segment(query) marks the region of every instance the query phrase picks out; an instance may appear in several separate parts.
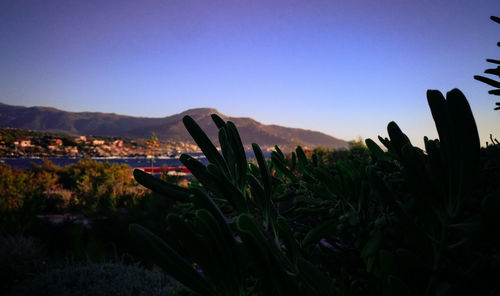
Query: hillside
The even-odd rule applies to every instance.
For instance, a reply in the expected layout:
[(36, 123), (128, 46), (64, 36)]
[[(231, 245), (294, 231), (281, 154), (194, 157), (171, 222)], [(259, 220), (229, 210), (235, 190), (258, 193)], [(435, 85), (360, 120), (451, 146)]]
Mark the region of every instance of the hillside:
[(265, 125), (251, 118), (233, 117), (222, 114), (215, 109), (209, 108), (190, 109), (181, 113), (159, 118), (135, 117), (110, 113), (88, 112), (69, 112), (47, 107), (32, 107), (14, 106), (0, 103), (0, 126), (61, 133), (68, 133), (76, 135), (91, 135), (146, 138), (153, 132), (163, 141), (171, 141), (193, 143), (192, 139), (183, 126), (182, 117), (189, 114), (195, 120), (214, 142), (217, 142), (217, 130), (209, 115), (216, 113), (224, 119), (234, 122), (238, 128), (244, 145), (248, 146), (253, 142), (257, 143), (263, 147), (268, 147), (276, 145), (285, 147), (300, 144), (308, 147), (323, 146), (335, 148), (347, 147), (348, 143), (343, 140), (315, 131), (271, 125)]

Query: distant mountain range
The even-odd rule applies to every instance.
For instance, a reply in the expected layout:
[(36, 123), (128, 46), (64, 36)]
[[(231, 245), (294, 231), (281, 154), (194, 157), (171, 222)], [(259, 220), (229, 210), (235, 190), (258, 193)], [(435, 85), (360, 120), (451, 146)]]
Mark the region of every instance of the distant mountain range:
[(181, 120), (186, 114), (192, 117), (215, 143), (217, 143), (217, 129), (210, 116), (215, 113), (225, 120), (234, 122), (237, 127), (245, 147), (254, 142), (263, 147), (268, 147), (276, 145), (283, 147), (295, 146), (299, 144), (307, 147), (324, 146), (335, 148), (348, 147), (348, 142), (320, 132), (302, 129), (284, 127), (276, 125), (265, 125), (251, 118), (233, 117), (227, 116), (212, 108), (204, 108), (190, 109), (181, 113), (161, 118), (135, 117), (110, 113), (88, 112), (68, 112), (49, 107), (32, 107), (16, 106), (0, 103), (0, 126), (78, 135), (93, 135), (144, 138), (148, 138), (153, 131), (161, 141), (173, 141), (193, 143), (192, 139), (186, 130)]

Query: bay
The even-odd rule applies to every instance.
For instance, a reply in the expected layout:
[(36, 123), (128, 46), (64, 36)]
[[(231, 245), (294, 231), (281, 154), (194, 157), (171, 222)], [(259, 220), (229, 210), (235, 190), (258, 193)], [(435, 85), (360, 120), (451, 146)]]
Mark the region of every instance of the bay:
[[(167, 166), (171, 167), (180, 166), (184, 166), (177, 157), (155, 158), (153, 163), (151, 163), (151, 158), (139, 157), (111, 157), (107, 158), (89, 158), (92, 160), (101, 162), (105, 162), (128, 165), (133, 168), (152, 167), (150, 166), (158, 167)], [(32, 162), (39, 165), (43, 164), (43, 160), (47, 159), (56, 165), (61, 167), (72, 164), (84, 159), (84, 158), (54, 157), (48, 157), (44, 158), (38, 157), (28, 157), (24, 158), (0, 158), (0, 162), (8, 165), (13, 168), (22, 169), (29, 169)], [(201, 152), (196, 153), (186, 153), (196, 158), (204, 164), (207, 165), (208, 161)], [(246, 151), (247, 157), (249, 160), (255, 157), (252, 151)], [(266, 158), (270, 158), (270, 151), (263, 151), (264, 157)]]

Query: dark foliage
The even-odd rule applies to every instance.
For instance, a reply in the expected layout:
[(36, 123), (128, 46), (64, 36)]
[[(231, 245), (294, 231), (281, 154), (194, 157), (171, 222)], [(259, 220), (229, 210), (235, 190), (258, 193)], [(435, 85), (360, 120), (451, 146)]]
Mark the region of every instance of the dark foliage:
[[(495, 95), (500, 95), (500, 81), (486, 77), (478, 75), (475, 75), (474, 78), (475, 79), (493, 87), (494, 87), (494, 89), (487, 92), (490, 94)], [(492, 59), (486, 59), (486, 61), (492, 64), (497, 65), (496, 68), (491, 68), (484, 71), (485, 74), (489, 74), (494, 76), (498, 76), (499, 79), (500, 77), (500, 60)], [(495, 16), (490, 16), (491, 20), (495, 22), (500, 24), (500, 18)], [(495, 110), (500, 110), (500, 102), (498, 102), (497, 101)], [(500, 41), (496, 44), (500, 47)]]
[(219, 131), (220, 153), (193, 119), (186, 116), (183, 123), (210, 162), (207, 166), (185, 154), (180, 159), (198, 179), (186, 189), (164, 182), (138, 170), (133, 172), (136, 180), (160, 195), (181, 205), (181, 211), (166, 213), (167, 241), (141, 225), (133, 224), (129, 228), (133, 238), (143, 245), (143, 254), (196, 293), (205, 295), (492, 295), (500, 292), (497, 279), (500, 272), (499, 234), (500, 222), (496, 213), (500, 212), (499, 152), (498, 145), (491, 145), (481, 150), (476, 125), (467, 101), (461, 92), (455, 88), (444, 97), (439, 91), (427, 91), (428, 101), (440, 139), (425, 139), (425, 151), (412, 145), (407, 137), (393, 121), (388, 126), (389, 138), (379, 138), (385, 149), (380, 148), (372, 139), (366, 139), (366, 147), (356, 144), (349, 153), (317, 151), (310, 156), (300, 147), (286, 157), (277, 146), (272, 153), (270, 162), (264, 159), (258, 145), (253, 144), (257, 164), (247, 163), (236, 126), (231, 122), (226, 122), (216, 115), (211, 116)]

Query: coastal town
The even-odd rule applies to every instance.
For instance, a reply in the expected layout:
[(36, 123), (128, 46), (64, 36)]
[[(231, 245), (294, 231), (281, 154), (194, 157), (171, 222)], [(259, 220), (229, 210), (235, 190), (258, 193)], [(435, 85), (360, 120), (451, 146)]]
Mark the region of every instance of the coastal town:
[[(157, 157), (167, 157), (176, 155), (187, 152), (198, 152), (199, 148), (195, 144), (180, 142), (163, 142), (156, 138), (151, 140), (105, 136), (99, 136), (83, 135), (77, 136), (27, 130), (16, 128), (8, 128), (2, 127), (0, 130), (0, 158), (37, 157), (142, 157), (154, 156)], [(150, 144), (154, 141), (154, 145)]]

